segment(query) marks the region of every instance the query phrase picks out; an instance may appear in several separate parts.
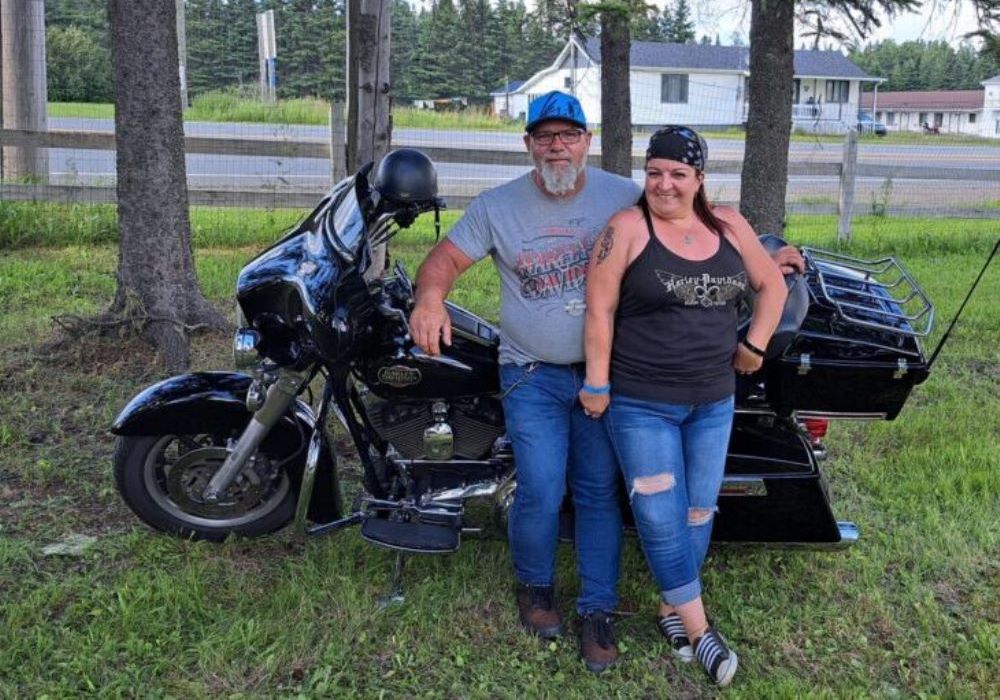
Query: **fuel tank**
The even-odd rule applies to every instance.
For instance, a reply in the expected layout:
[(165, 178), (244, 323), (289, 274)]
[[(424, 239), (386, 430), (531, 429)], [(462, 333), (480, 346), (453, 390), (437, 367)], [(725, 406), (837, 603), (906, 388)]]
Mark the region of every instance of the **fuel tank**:
[(498, 365), (499, 335), (495, 328), (477, 316), (453, 304), (447, 303), (452, 325), (452, 345), (442, 347), (443, 353), (436, 357), (429, 356), (398, 335), (406, 332), (401, 330), (386, 344), (384, 351), (367, 355), (358, 365), (358, 371), (362, 380), (372, 392), (381, 397), (417, 400), (422, 399), (448, 399), (496, 394), (499, 390)]

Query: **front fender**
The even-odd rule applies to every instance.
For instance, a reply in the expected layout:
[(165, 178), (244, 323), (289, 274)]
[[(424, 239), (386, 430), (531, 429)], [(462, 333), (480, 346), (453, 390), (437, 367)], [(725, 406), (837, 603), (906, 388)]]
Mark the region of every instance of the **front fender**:
[(245, 405), (245, 397), (252, 380), (249, 375), (231, 372), (200, 372), (174, 376), (148, 387), (133, 398), (116, 417), (110, 431), (117, 435), (157, 435), (169, 433), (193, 434), (211, 432), (225, 432), (244, 429), (251, 416)]
[[(147, 388), (134, 397), (117, 416), (110, 429), (113, 434), (123, 436), (212, 433), (239, 436), (253, 415), (246, 407), (245, 398), (253, 378), (246, 374), (220, 371), (191, 373), (171, 377)], [(264, 442), (263, 449), (274, 454), (288, 454), (302, 447), (300, 457), (287, 464), (286, 469), (297, 491), (300, 486), (309, 437), (316, 427), (316, 419), (309, 405), (297, 399), (287, 416), (279, 423)], [(308, 515), (313, 521), (326, 522), (340, 517), (339, 499), (334, 491), (336, 487), (336, 460), (322, 429), (322, 447), (317, 468), (316, 486), (313, 490)]]

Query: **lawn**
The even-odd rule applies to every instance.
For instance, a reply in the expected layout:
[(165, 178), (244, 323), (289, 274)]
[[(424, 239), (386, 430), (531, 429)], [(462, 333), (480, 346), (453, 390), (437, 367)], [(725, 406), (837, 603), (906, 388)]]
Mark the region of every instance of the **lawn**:
[[(406, 572), (406, 603), (381, 611), (376, 602), (387, 590), (393, 555), (363, 543), (355, 530), (304, 542), (289, 534), (217, 545), (180, 541), (150, 531), (121, 504), (112, 486), (108, 424), (132, 394), (161, 376), (141, 344), (128, 340), (111, 343), (85, 339), (57, 350), (51, 346), (53, 313), (91, 314), (107, 305), (114, 291), (114, 218), (102, 207), (0, 204), (0, 387), (5, 399), (0, 428), (0, 697), (319, 697), (706, 697), (714, 695), (698, 668), (676, 663), (652, 624), (656, 595), (635, 539), (627, 543), (618, 628), (624, 654), (619, 666), (596, 678), (579, 662), (574, 637), (544, 645), (518, 630), (507, 547), (501, 540), (467, 541), (456, 555), (412, 558)], [(729, 546), (713, 547), (705, 577), (709, 608), (742, 659), (729, 697), (995, 696), (1000, 672), (1000, 344), (1000, 277), (993, 266), (931, 374), (895, 422), (831, 426), (826, 464), (836, 515), (859, 524), (863, 536), (851, 550), (833, 553)], [(941, 320), (928, 346), (935, 344), (1000, 232), (998, 221), (859, 219), (850, 252), (862, 256), (897, 254), (924, 285)], [(201, 285), (215, 304), (228, 311), (239, 266), (303, 213), (193, 211)], [(496, 276), (486, 263), (462, 278), (454, 298), (488, 317), (496, 317)], [(835, 217), (795, 217), (787, 237), (796, 242), (834, 247)], [(393, 242), (392, 254), (413, 269), (434, 239), (427, 217)], [(228, 368), (228, 336), (197, 336), (193, 352), (195, 369)], [(97, 538), (81, 556), (45, 556), (41, 549), (75, 533)], [(571, 550), (563, 547), (559, 564), (564, 609), (569, 615), (575, 587)]]

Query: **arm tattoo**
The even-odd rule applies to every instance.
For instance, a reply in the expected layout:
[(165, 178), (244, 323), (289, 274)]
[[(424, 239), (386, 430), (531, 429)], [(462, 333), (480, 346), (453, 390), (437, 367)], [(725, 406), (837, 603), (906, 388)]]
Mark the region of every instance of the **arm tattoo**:
[(598, 265), (604, 262), (609, 256), (612, 250), (614, 243), (614, 228), (610, 226), (607, 226), (601, 238), (599, 248), (597, 254), (597, 263)]

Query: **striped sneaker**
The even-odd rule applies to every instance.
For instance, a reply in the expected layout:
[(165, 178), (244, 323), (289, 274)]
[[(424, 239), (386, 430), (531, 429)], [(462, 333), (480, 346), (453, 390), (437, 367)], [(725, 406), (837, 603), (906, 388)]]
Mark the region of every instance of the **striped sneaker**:
[(719, 687), (726, 687), (731, 681), (737, 668), (738, 660), (736, 653), (730, 650), (721, 635), (712, 628), (709, 628), (704, 635), (697, 640), (694, 645), (694, 654), (708, 674)]
[(667, 616), (658, 616), (657, 623), (660, 632), (668, 641), (675, 656), (685, 663), (691, 662), (694, 658), (694, 652), (680, 617), (675, 611)]

